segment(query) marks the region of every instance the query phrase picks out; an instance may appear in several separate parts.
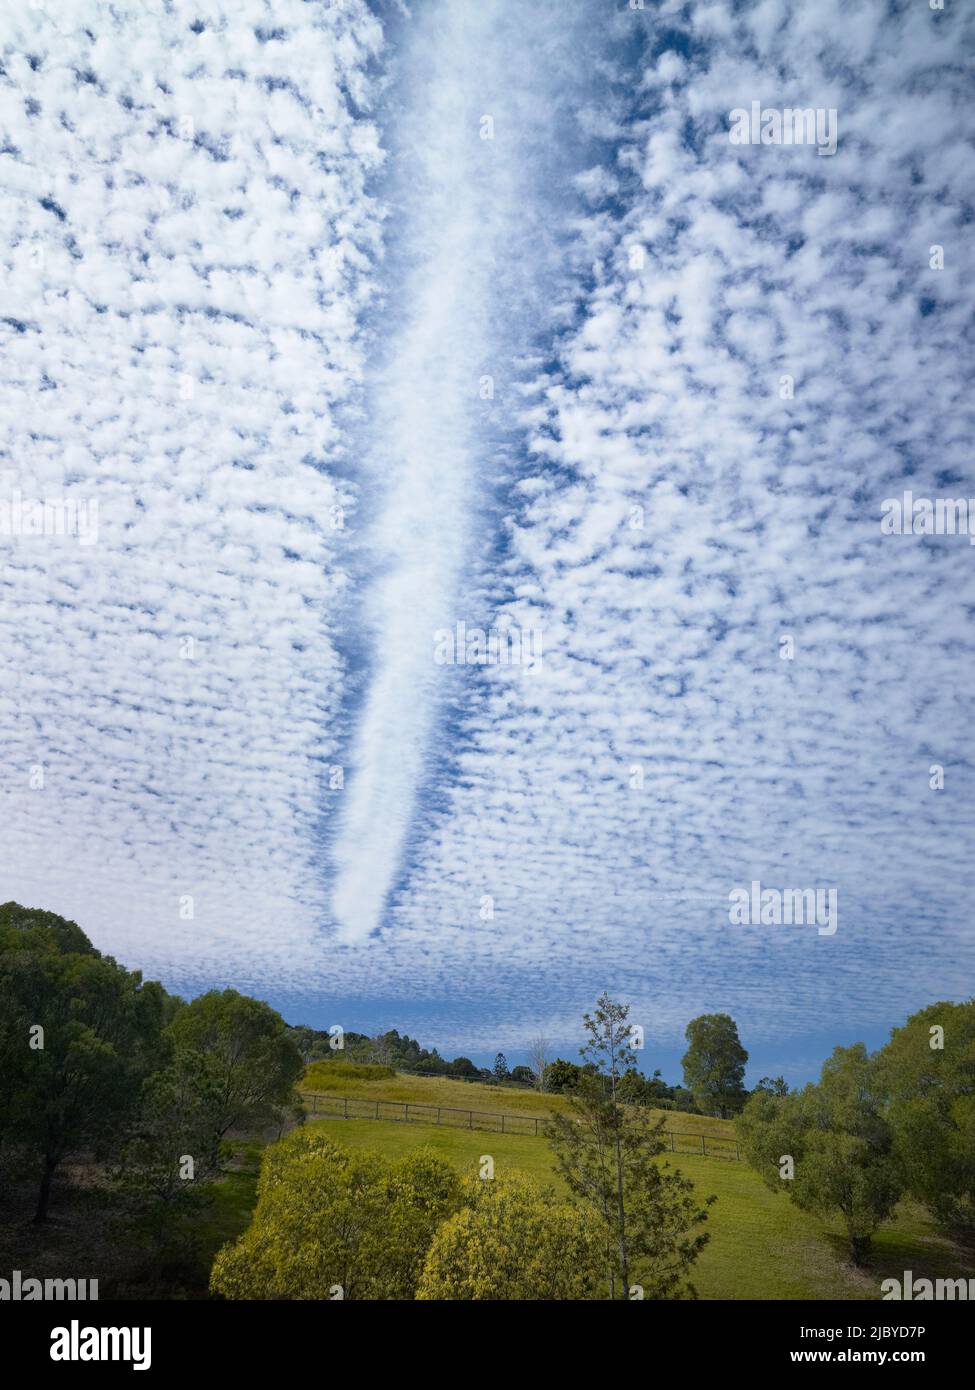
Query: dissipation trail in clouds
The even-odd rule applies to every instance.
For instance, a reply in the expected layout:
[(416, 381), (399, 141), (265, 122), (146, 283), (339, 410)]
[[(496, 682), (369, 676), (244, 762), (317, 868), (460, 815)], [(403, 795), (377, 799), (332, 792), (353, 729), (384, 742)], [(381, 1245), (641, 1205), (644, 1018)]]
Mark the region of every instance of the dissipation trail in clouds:
[(450, 742), (444, 724), (450, 677), (434, 664), (434, 634), (463, 619), (491, 617), (478, 603), (479, 573), (496, 528), (493, 500), (506, 472), (527, 362), (558, 318), (565, 276), (566, 207), (574, 207), (582, 143), (573, 104), (591, 80), (581, 5), (528, 7), (513, 0), (476, 4), (430, 0), (396, 29), (390, 86), (381, 115), (387, 147), (387, 303), (376, 330), (380, 339), (369, 392), (365, 456), (369, 477), (359, 512), (369, 566), (359, 615), (368, 656), (339, 833), (332, 846), (335, 871), (333, 906), (341, 940), (355, 944), (383, 925), (385, 907), (399, 875), (424, 794)]

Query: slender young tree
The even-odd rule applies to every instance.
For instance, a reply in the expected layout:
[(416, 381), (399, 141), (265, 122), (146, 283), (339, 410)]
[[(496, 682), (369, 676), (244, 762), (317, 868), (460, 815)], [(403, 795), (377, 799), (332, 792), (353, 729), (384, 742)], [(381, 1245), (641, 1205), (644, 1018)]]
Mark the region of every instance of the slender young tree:
[(545, 1090), (545, 1071), (548, 1064), (550, 1049), (548, 1041), (544, 1036), (540, 1035), (531, 1040), (528, 1045), (528, 1050), (529, 1065), (536, 1078), (535, 1085), (540, 1092)]
[(609, 1298), (629, 1301), (638, 1283), (644, 1298), (695, 1296), (686, 1275), (709, 1237), (696, 1229), (706, 1220), (706, 1210), (698, 1206), (692, 1183), (677, 1171), (655, 1161), (665, 1148), (662, 1119), (652, 1120), (645, 1108), (626, 1104), (619, 1093), (622, 1077), (636, 1063), (628, 1020), (629, 1006), (616, 1003), (605, 992), (597, 1001), (594, 1013), (583, 1015), (588, 1041), (580, 1050), (584, 1063), (575, 1088), (568, 1096), (568, 1113), (554, 1115), (545, 1127), (557, 1164), (571, 1192), (597, 1214), (602, 1233)]

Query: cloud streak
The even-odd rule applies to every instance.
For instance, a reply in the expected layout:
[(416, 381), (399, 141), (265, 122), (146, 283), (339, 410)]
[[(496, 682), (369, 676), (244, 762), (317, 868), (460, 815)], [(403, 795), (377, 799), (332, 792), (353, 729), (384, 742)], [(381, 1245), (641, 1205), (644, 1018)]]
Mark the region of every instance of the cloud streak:
[[(384, 106), (391, 145), (390, 185), (385, 189), (394, 248), (386, 267), (390, 302), (380, 328), (383, 344), (369, 399), (368, 471), (372, 482), (360, 513), (367, 529), (370, 578), (360, 613), (372, 658), (365, 698), (359, 715), (345, 812), (332, 852), (336, 868), (333, 907), (343, 942), (361, 942), (382, 924), (385, 904), (401, 867), (417, 804), (435, 756), (430, 746), (444, 708), (444, 682), (433, 662), (435, 631), (453, 627), (468, 600), (465, 585), (490, 503), (490, 474), (511, 429), (504, 421), (517, 384), (516, 356), (529, 348), (539, 331), (538, 315), (558, 276), (545, 217), (552, 202), (539, 178), (552, 163), (544, 150), (560, 141), (559, 119), (572, 83), (570, 33), (581, 16), (578, 9), (529, 16), (514, 2), (467, 7), (440, 0), (422, 7), (404, 29), (395, 82)], [(530, 68), (516, 57), (523, 49), (535, 56), (549, 48), (548, 58)]]

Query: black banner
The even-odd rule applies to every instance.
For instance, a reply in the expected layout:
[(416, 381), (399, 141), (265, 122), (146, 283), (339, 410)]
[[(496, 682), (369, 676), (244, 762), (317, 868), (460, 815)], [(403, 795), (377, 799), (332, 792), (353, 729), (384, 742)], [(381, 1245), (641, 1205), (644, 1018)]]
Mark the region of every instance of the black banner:
[[(411, 1323), (400, 1323), (397, 1307), (372, 1303), (200, 1302), (167, 1302), (8, 1304), (0, 1309), (0, 1320), (7, 1362), (16, 1357), (25, 1375), (49, 1367), (67, 1378), (84, 1371), (162, 1374), (197, 1373), (283, 1375), (320, 1356), (334, 1362), (346, 1336), (366, 1333), (370, 1370), (388, 1360), (402, 1365), (402, 1345), (374, 1337), (375, 1317), (387, 1325), (392, 1315), (397, 1336), (413, 1334), (429, 1338), (453, 1331), (458, 1313), (437, 1313), (432, 1306), (414, 1307)], [(967, 1301), (914, 1304), (845, 1302), (776, 1303), (742, 1302), (645, 1303), (592, 1326), (594, 1340), (608, 1326), (615, 1338), (623, 1325), (639, 1331), (648, 1368), (660, 1354), (679, 1354), (689, 1374), (705, 1369), (730, 1373), (758, 1368), (787, 1373), (795, 1366), (869, 1365), (928, 1370), (955, 1366), (971, 1338), (972, 1317)], [(530, 1343), (520, 1337), (506, 1364), (524, 1370), (537, 1355), (540, 1366), (558, 1355), (562, 1345), (577, 1348), (584, 1334), (577, 1306), (551, 1304), (526, 1309), (526, 1324), (535, 1330)], [(476, 1358), (479, 1373), (489, 1373), (493, 1356), (486, 1350)], [(413, 1363), (443, 1368), (432, 1343), (429, 1354)], [(486, 1309), (484, 1327), (497, 1331), (496, 1316)]]

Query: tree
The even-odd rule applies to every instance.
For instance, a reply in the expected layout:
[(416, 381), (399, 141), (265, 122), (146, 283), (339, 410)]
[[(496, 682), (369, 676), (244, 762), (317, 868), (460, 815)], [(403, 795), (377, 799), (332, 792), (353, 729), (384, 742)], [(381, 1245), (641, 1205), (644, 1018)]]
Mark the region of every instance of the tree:
[(395, 1031), (391, 1034), (378, 1034), (371, 1040), (370, 1061), (379, 1065), (392, 1066), (394, 1061), (394, 1053), (393, 1038), (399, 1039)]
[(618, 1089), (618, 1095), (621, 1101), (630, 1104), (647, 1105), (650, 1095), (649, 1084), (645, 1076), (634, 1067), (628, 1067), (621, 1077)]
[(701, 1113), (694, 1099), (692, 1092), (685, 1087), (677, 1085), (672, 1088), (671, 1098), (674, 1109), (683, 1113)]
[(577, 1064), (559, 1058), (545, 1067), (543, 1091), (555, 1094), (561, 1094), (574, 1090), (582, 1070)]
[(371, 1047), (371, 1041), (367, 1035), (345, 1030), (342, 1038), (343, 1048), (333, 1048), (334, 1040), (333, 1035), (324, 1030), (316, 1030), (306, 1025), (288, 1025), (288, 1031), (299, 1050), (306, 1065), (319, 1060), (333, 1060), (346, 1061), (359, 1054), (365, 1055)]
[(463, 1057), (456, 1057), (449, 1065), (449, 1073), (453, 1075), (474, 1079), (480, 1075), (480, 1071), (469, 1058)]
[(547, 1039), (542, 1035), (538, 1035), (531, 1040), (528, 1045), (528, 1063), (535, 1077), (535, 1083), (539, 1091), (545, 1091), (545, 1076), (550, 1049)]
[(417, 1150), (396, 1163), (372, 1152), (353, 1153), (334, 1144), (318, 1129), (298, 1129), (265, 1150), (252, 1225), (237, 1241), (222, 1248), (214, 1259), (210, 1290), (228, 1299), (413, 1300), (425, 1257), (437, 1227), (461, 1205), (461, 1183), (453, 1167), (428, 1150)]
[(6, 1023), (0, 1038), (0, 1072), (14, 1078), (5, 1100), (7, 1119), (22, 1145), (39, 1159), (40, 1171), (35, 1222), (46, 1221), (55, 1172), (69, 1153), (86, 1147), (106, 1157), (137, 1103), (142, 1080), (163, 1053), (162, 1025), (173, 1002), (158, 983), (143, 983), (140, 972), (130, 972), (96, 951), (77, 925), (53, 914), (9, 903), (0, 908), (0, 992)]
[(534, 1074), (529, 1067), (522, 1065), (517, 1065), (511, 1070), (509, 1079), (513, 1082), (525, 1086), (535, 1086), (537, 1080)]
[(734, 1020), (728, 1014), (711, 1014), (698, 1017), (688, 1024), (685, 1033), (689, 1046), (682, 1060), (684, 1079), (698, 1105), (704, 1113), (726, 1118), (740, 1110), (746, 1098), (743, 1082), (748, 1053), (742, 1046)]
[(600, 1228), (589, 1213), (555, 1197), (522, 1174), (513, 1173), (485, 1181), (476, 1176), (466, 1180), (464, 1206), (438, 1228), (427, 1253), (416, 1296), (420, 1300), (555, 1300), (600, 1298), (603, 1281), (603, 1245)]
[(113, 1175), (118, 1192), (126, 1199), (125, 1232), (137, 1235), (152, 1252), (153, 1269), (157, 1273), (200, 1257), (203, 1233), (199, 1217), (201, 1205), (209, 1199), (207, 1184), (217, 1175), (219, 1163), (213, 1116), (220, 1099), (217, 1084), (194, 1053), (180, 1053), (164, 1068), (153, 1072), (143, 1081), (141, 1102)]
[(559, 1170), (572, 1194), (582, 1201), (599, 1222), (609, 1298), (629, 1300), (632, 1284), (639, 1284), (648, 1298), (695, 1296), (685, 1277), (708, 1237), (694, 1230), (706, 1220), (706, 1211), (697, 1207), (692, 1183), (668, 1166), (655, 1163), (665, 1146), (661, 1120), (652, 1121), (645, 1109), (624, 1103), (617, 1092), (623, 1074), (636, 1063), (630, 1042), (629, 1007), (616, 1003), (605, 994), (598, 999), (594, 1013), (583, 1015), (588, 1041), (580, 1051), (586, 1061), (569, 1096), (569, 1113), (553, 1115), (545, 1127)]
[(850, 1257), (855, 1265), (863, 1262), (877, 1227), (892, 1214), (900, 1193), (890, 1127), (883, 1114), (876, 1064), (860, 1043), (848, 1048), (837, 1047), (823, 1067), (820, 1082), (782, 1097), (767, 1090), (755, 1090), (738, 1120), (738, 1135), (745, 1155), (772, 1189), (786, 1190), (796, 1206), (828, 1218), (838, 1212), (845, 1223)]
[(893, 1149), (905, 1186), (944, 1225), (961, 1231), (975, 1229), (975, 999), (962, 1003), (937, 1002), (911, 1016), (903, 1027), (892, 1030), (890, 1040), (877, 1055), (880, 1086), (884, 1096), (893, 1137)]
[(201, 1066), (213, 1080), (218, 1101), (213, 1112), (215, 1134), (220, 1140), (232, 1129), (254, 1129), (274, 1122), (277, 1109), (288, 1104), (292, 1097), (294, 1086), (303, 1069), (301, 1054), (280, 1015), (266, 1004), (230, 989), (205, 993), (181, 1009), (168, 1029), (175, 1048), (198, 1054)]
[(507, 1061), (503, 1053), (498, 1051), (493, 1066), (493, 1073), (496, 1079), (500, 1082), (507, 1080), (509, 1076), (509, 1071)]
[(755, 1091), (765, 1091), (773, 1095), (781, 1097), (789, 1094), (789, 1087), (782, 1076), (771, 1078), (766, 1076), (761, 1078), (756, 1085)]

